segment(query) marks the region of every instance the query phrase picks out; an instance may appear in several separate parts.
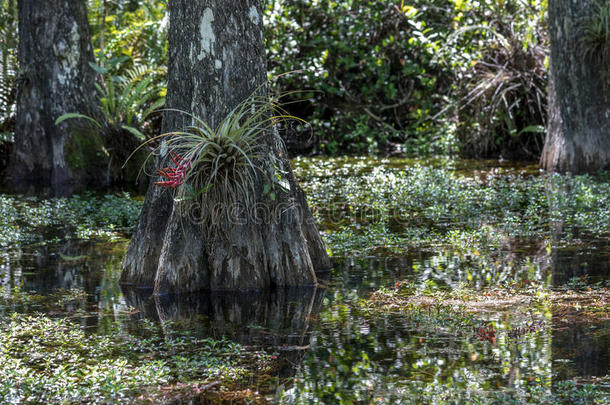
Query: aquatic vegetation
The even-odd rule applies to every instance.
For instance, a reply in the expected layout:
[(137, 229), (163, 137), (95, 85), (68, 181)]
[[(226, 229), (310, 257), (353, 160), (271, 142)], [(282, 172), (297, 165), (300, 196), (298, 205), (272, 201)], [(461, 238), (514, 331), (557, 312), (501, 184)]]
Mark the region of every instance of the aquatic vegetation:
[(359, 255), (400, 253), (412, 248), (448, 246), (461, 251), (489, 252), (524, 239), (546, 242), (552, 241), (554, 245), (577, 242), (582, 236), (599, 237), (610, 232), (610, 181), (607, 174), (574, 176), (564, 175), (525, 175), (517, 171), (483, 170), (456, 170), (451, 162), (426, 167), (407, 162), (353, 158), (349, 159), (295, 161), (297, 174), (308, 196), (308, 201), (321, 227), (328, 245), (334, 255)]
[(17, 197), (5, 194), (0, 196), (0, 245), (6, 247), (14, 247), (18, 245), (44, 244), (54, 241), (73, 239), (114, 238), (130, 233), (136, 225), (142, 203), (139, 199), (132, 198), (127, 192), (114, 195), (98, 196), (91, 194), (76, 195), (69, 198), (59, 198), (41, 199), (33, 197)]
[(8, 307), (15, 309), (17, 307), (21, 310), (32, 310), (32, 309), (48, 311), (56, 311), (61, 308), (65, 308), (68, 305), (86, 301), (86, 294), (84, 290), (75, 288), (66, 290), (62, 289), (58, 289), (49, 294), (42, 295), (35, 292), (24, 291), (23, 287), (17, 286), (11, 287), (0, 285), (0, 316), (3, 308)]
[[(610, 179), (604, 172), (594, 176), (540, 175), (537, 168), (505, 165), (490, 169), (490, 162), (360, 158), (296, 159), (294, 164), (336, 265), (325, 291), (294, 307), (293, 298), (279, 299), (244, 324), (232, 322), (244, 314), (244, 307), (209, 298), (163, 305), (159, 302), (128, 300), (117, 285), (126, 243), (96, 243), (128, 234), (135, 226), (141, 201), (124, 194), (106, 197), (90, 195), (48, 200), (0, 195), (7, 252), (1, 258), (7, 287), (0, 289), (0, 337), (11, 349), (1, 350), (0, 401), (19, 401), (29, 394), (33, 401), (138, 402), (207, 401), (310, 403), (608, 403), (607, 353), (610, 319), (610, 283), (603, 277), (609, 253)], [(48, 276), (50, 283), (68, 283), (64, 291), (30, 290), (33, 278)], [(278, 305), (288, 309), (287, 347), (281, 332), (269, 326), (279, 324)], [(94, 364), (83, 353), (95, 344), (100, 361)], [(308, 312), (306, 326), (294, 321), (305, 308), (319, 308)], [(228, 332), (241, 341), (246, 347), (221, 338)], [(12, 257), (9, 249), (21, 245), (22, 254)], [(35, 261), (50, 254), (52, 258), (42, 265)], [(49, 365), (37, 353), (48, 353)], [(85, 364), (77, 375), (76, 363)]]
[(144, 336), (129, 335), (117, 328), (105, 335), (88, 334), (77, 324), (65, 319), (54, 319), (40, 314), (30, 315), (13, 314), (10, 318), (0, 319), (0, 402), (7, 403), (37, 402), (58, 403), (96, 403), (121, 402), (138, 397), (142, 400), (153, 401), (170, 398), (172, 391), (190, 389), (192, 398), (205, 385), (216, 381), (218, 385), (237, 384), (247, 375), (252, 367), (262, 366), (270, 358), (263, 353), (252, 352), (244, 353), (241, 346), (226, 340), (200, 339), (180, 333), (164, 336), (150, 327), (144, 329)]

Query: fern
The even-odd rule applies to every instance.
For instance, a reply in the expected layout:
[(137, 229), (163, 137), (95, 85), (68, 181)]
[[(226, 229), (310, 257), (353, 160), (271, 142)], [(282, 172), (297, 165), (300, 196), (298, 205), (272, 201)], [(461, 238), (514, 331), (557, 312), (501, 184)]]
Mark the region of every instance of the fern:
[(58, 118), (56, 124), (63, 122), (67, 119), (84, 118), (88, 120), (108, 136), (113, 134), (122, 129), (144, 141), (145, 137), (139, 128), (152, 113), (164, 105), (165, 99), (160, 96), (162, 86), (153, 84), (154, 76), (149, 74), (154, 70), (142, 67), (136, 67), (127, 71), (125, 75), (119, 76), (113, 76), (103, 67), (95, 66), (96, 71), (104, 73), (103, 84), (95, 83), (100, 105), (102, 120), (76, 113), (65, 114)]

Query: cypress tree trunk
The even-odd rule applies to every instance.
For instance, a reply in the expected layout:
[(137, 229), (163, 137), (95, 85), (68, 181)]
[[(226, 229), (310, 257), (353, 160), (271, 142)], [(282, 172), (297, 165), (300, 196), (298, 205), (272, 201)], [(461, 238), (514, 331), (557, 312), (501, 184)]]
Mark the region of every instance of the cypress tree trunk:
[[(281, 213), (276, 219), (261, 223), (250, 216), (223, 223), (221, 235), (209, 237), (173, 199), (170, 191), (151, 185), (134, 235), (128, 250), (121, 279), (123, 283), (154, 287), (156, 294), (204, 290), (253, 290), (276, 286), (313, 285), (316, 281), (314, 269), (328, 269), (330, 265), (324, 246), (302, 193), (292, 173), (285, 149), (278, 135), (270, 131), (260, 140), (265, 150), (265, 156), (273, 156), (290, 185), (290, 192), (281, 194), (273, 201), (263, 195), (261, 183), (257, 189), (255, 199), (270, 211)], [(168, 90), (166, 104), (168, 108), (191, 112), (215, 128), (232, 109), (265, 83), (266, 76), (261, 4), (258, 0), (244, 0), (237, 2), (222, 2), (210, 0), (172, 0), (169, 4), (170, 17)], [(179, 130), (191, 123), (191, 117), (175, 112), (166, 112), (163, 125), (163, 132)]]
[(105, 157), (102, 153), (101, 138), (85, 129), (77, 130), (77, 122), (69, 120), (57, 126), (54, 121), (64, 113), (77, 112), (89, 114), (96, 110), (95, 73), (88, 63), (94, 61), (90, 37), (85, 0), (18, 0), (19, 29), (19, 54), (20, 76), (18, 82), (17, 109), (15, 140), (9, 175), (13, 184), (19, 185), (35, 183), (56, 190), (84, 183), (87, 179), (104, 182)]
[(589, 46), (583, 34), (583, 26), (596, 11), (595, 0), (555, 0), (549, 2), (549, 24), (551, 44), (551, 71), (549, 87), (549, 117), (546, 140), (541, 159), (541, 165), (545, 170), (565, 172), (589, 172), (610, 167), (610, 89), (607, 82), (608, 69), (607, 58), (601, 58), (599, 53), (608, 52), (609, 46), (587, 53)]

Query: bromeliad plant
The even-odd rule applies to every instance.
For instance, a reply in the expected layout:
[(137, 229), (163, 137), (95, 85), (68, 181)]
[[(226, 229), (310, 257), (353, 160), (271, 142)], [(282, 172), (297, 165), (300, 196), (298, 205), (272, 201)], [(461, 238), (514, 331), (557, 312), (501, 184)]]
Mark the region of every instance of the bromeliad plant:
[[(547, 68), (545, 64), (548, 48), (544, 14), (545, 6), (539, 1), (508, 0), (503, 2), (486, 1), (484, 8), (471, 6), (462, 11), (470, 18), (485, 24), (465, 25), (449, 37), (448, 46), (479, 44), (471, 50), (469, 65), (456, 87), (456, 101), (458, 124), (456, 133), (461, 145), (461, 151), (464, 155), (478, 157), (537, 158), (542, 150), (547, 117), (546, 106)], [(488, 22), (487, 12), (493, 12), (494, 18)]]
[(288, 182), (284, 180), (275, 156), (263, 139), (274, 127), (284, 120), (297, 118), (287, 115), (278, 103), (266, 97), (259, 96), (255, 93), (230, 111), (217, 127), (213, 128), (201, 118), (187, 112), (178, 110), (168, 110), (189, 116), (193, 123), (179, 131), (165, 133), (149, 141), (160, 143), (157, 152), (163, 155), (168, 166), (157, 171), (162, 180), (154, 183), (158, 186), (176, 190), (175, 197), (176, 202), (194, 201), (200, 204), (201, 226), (207, 232), (215, 232), (219, 224), (238, 206), (248, 208), (253, 206), (257, 189), (263, 190), (271, 199), (275, 198), (277, 190), (285, 190), (289, 188)]

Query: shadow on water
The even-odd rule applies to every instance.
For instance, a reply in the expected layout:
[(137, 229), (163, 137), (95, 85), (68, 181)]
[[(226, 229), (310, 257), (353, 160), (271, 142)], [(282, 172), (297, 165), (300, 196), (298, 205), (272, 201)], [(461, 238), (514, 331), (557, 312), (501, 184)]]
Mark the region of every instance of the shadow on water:
[(311, 324), (320, 311), (325, 290), (317, 288), (293, 288), (262, 292), (226, 293), (205, 293), (174, 295), (152, 296), (150, 291), (146, 290), (121, 287), (127, 305), (140, 312), (137, 316), (156, 321), (162, 325), (169, 322), (174, 327), (186, 327), (201, 334), (218, 339), (224, 337), (245, 345), (253, 345), (276, 350), (285, 350), (307, 346)]
[(610, 279), (610, 237), (605, 239), (591, 240), (581, 243), (556, 249), (551, 253), (551, 259), (553, 266), (553, 285), (558, 286), (566, 283), (575, 278), (584, 278), (591, 282), (596, 282)]

